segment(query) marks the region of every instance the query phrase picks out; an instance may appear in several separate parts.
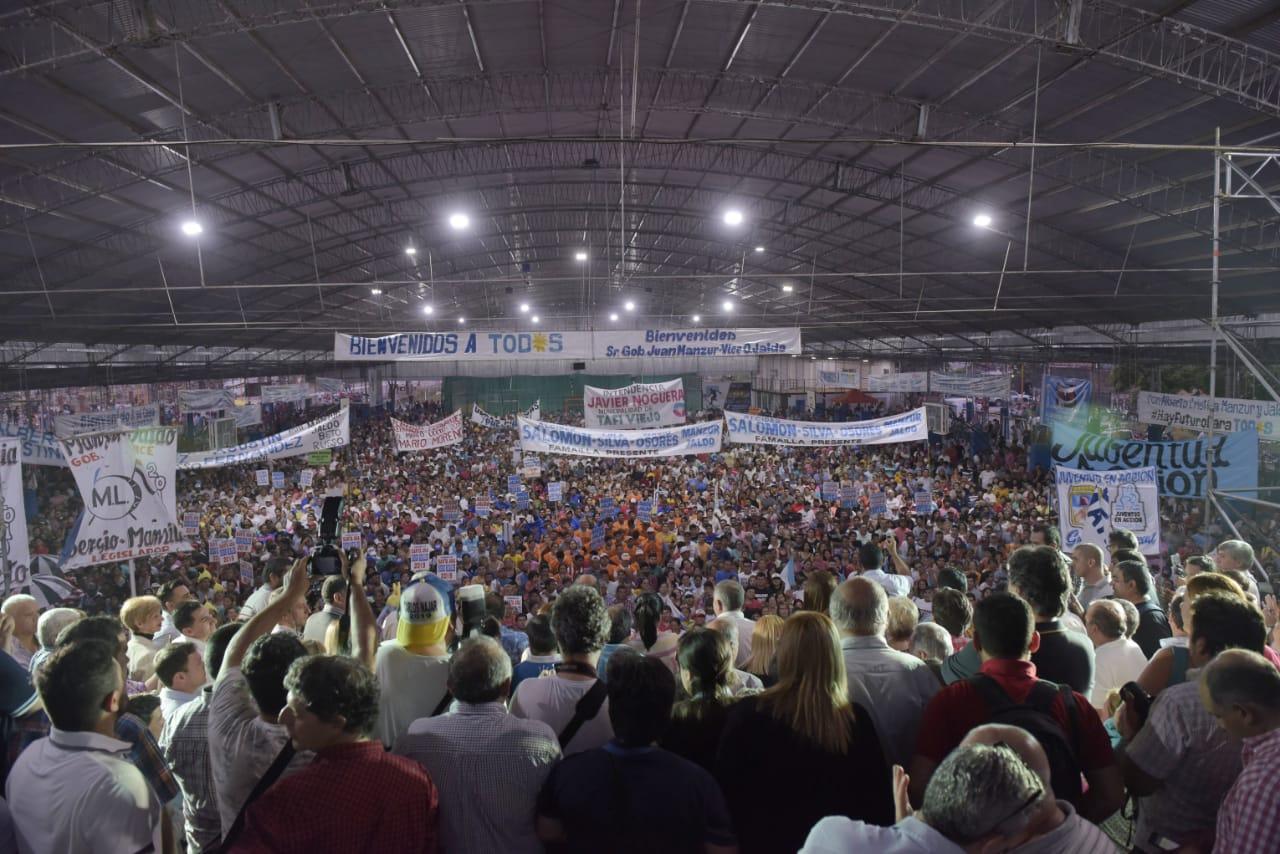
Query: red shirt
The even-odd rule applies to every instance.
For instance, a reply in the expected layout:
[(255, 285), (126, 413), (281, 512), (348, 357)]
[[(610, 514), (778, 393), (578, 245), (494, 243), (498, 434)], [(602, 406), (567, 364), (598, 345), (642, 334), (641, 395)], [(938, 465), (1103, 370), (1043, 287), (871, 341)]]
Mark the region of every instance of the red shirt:
[(379, 741), (367, 741), (321, 749), (314, 761), (303, 770), (278, 781), (247, 809), (242, 833), (231, 850), (267, 854), (311, 854), (322, 851), (386, 851), (398, 854), (434, 854), (437, 850), (438, 792), (422, 766), (407, 758), (387, 753)]
[[(967, 681), (961, 680), (947, 686), (934, 695), (926, 708), (919, 726), (916, 753), (938, 765), (956, 747), (971, 730), (990, 721), (989, 710), (981, 696)], [(1077, 706), (1076, 723), (1078, 729), (1080, 750), (1077, 759), (1082, 771), (1088, 772), (1115, 765), (1114, 758), (1109, 738), (1097, 713), (1083, 695), (1073, 691)], [(1024, 702), (1037, 681), (1035, 666), (1030, 661), (1018, 660), (989, 659), (982, 664), (980, 672), (994, 678), (1014, 702)], [(1067, 710), (1060, 696), (1055, 699), (1052, 714), (1067, 734), (1071, 733)]]

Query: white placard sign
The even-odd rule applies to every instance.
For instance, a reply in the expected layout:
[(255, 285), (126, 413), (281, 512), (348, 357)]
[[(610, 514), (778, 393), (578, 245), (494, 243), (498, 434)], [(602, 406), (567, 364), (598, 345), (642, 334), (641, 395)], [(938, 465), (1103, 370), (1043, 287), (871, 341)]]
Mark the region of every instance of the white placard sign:
[(457, 560), (456, 556), (448, 555), (441, 555), (435, 558), (435, 570), (437, 575), (443, 580), (452, 582), (457, 580)]
[(150, 427), (127, 431), (114, 431), (76, 436), (61, 440), (64, 455), (68, 460), (86, 510), (73, 539), (71, 554), (62, 566), (69, 569), (189, 549), (183, 529), (178, 523), (175, 508), (176, 453), (177, 429), (170, 427)]
[(230, 448), (213, 451), (182, 454), (178, 455), (178, 468), (184, 470), (217, 467), (267, 459), (283, 459), (326, 449), (346, 446), (350, 442), (349, 407), (343, 406), (339, 412), (277, 434)]
[(437, 422), (425, 425), (414, 425), (391, 418), (394, 436), (394, 446), (397, 453), (420, 451), (456, 444), (463, 440), (463, 426), (460, 410), (455, 410), (451, 415)]
[[(1213, 404), (1214, 432), (1257, 432), (1261, 440), (1280, 441), (1280, 402), (1229, 398), (1216, 398)], [(1207, 431), (1209, 427), (1210, 398), (1206, 396), (1176, 395), (1142, 391), (1138, 393), (1138, 421), (1145, 423), (1184, 428), (1199, 431)]]
[(727, 412), (724, 419), (728, 425), (730, 443), (745, 444), (807, 446), (870, 445), (928, 440), (928, 435), (924, 406), (895, 416), (858, 422), (806, 422)]
[(1159, 479), (1156, 467), (1108, 471), (1078, 470), (1058, 466), (1053, 469), (1056, 483), (1060, 529), (1064, 550), (1069, 551), (1083, 543), (1090, 543), (1107, 550), (1108, 536), (1115, 529), (1131, 530), (1137, 537), (1141, 554), (1155, 555), (1160, 552)]
[(720, 452), (722, 425), (717, 421), (677, 427), (626, 431), (579, 428), (539, 421), (531, 421), (522, 417), (518, 421), (521, 449), (526, 452), (606, 458), (640, 457), (644, 458), (665, 457)]
[(686, 423), (686, 409), (683, 382), (680, 378), (668, 382), (650, 383), (636, 383), (617, 389), (606, 389), (583, 385), (585, 426), (599, 428), (636, 429), (671, 426)]

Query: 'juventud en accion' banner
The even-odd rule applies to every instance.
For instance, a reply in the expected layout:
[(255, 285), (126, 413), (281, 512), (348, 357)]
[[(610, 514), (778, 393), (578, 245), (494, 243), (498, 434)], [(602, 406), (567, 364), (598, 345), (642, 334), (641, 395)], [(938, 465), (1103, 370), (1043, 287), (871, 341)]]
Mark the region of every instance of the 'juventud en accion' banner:
[(150, 427), (133, 430), (112, 431), (74, 436), (60, 441), (86, 509), (74, 536), (69, 558), (62, 565), (68, 569), (190, 549), (181, 526), (177, 522), (175, 507), (176, 451), (177, 429), (172, 427)]

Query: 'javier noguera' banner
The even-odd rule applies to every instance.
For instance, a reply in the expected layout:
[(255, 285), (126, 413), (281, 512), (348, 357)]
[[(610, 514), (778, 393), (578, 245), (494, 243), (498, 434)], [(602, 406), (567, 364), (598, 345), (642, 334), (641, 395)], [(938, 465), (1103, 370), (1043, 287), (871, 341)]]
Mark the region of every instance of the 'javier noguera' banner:
[(928, 433), (924, 406), (901, 414), (884, 418), (857, 422), (805, 422), (734, 413), (726, 413), (730, 442), (740, 444), (811, 446), (868, 445), (928, 440)]
[(668, 382), (652, 383), (636, 383), (617, 389), (607, 389), (584, 385), (583, 392), (585, 422), (588, 427), (631, 429), (671, 426), (685, 423), (686, 409), (682, 379), (676, 379)]
[(459, 443), (463, 440), (463, 427), (460, 409), (438, 422), (420, 426), (407, 423), (391, 418), (394, 436), (395, 450), (398, 453), (427, 450)]
[(718, 421), (669, 428), (624, 431), (580, 428), (517, 417), (521, 451), (528, 453), (570, 455), (607, 458), (630, 457), (665, 457), (720, 452), (723, 426)]
[[(1051, 455), (1054, 465), (1086, 470), (1135, 469), (1154, 465), (1158, 474), (1160, 495), (1181, 498), (1203, 497), (1207, 477), (1208, 439), (1202, 438), (1186, 441), (1152, 442), (1092, 434), (1062, 423), (1053, 424)], [(1254, 431), (1214, 435), (1212, 442), (1214, 489), (1251, 490), (1258, 486), (1259, 461), (1258, 436)]]
[(334, 357), (336, 361), (474, 361), (520, 359), (558, 359), (681, 358), (799, 354), (801, 350), (800, 330), (796, 328), (780, 329), (752, 328), (731, 329), (710, 327), (693, 329), (646, 329), (599, 331), (465, 331), (400, 333), (382, 336), (367, 336), (335, 333)]

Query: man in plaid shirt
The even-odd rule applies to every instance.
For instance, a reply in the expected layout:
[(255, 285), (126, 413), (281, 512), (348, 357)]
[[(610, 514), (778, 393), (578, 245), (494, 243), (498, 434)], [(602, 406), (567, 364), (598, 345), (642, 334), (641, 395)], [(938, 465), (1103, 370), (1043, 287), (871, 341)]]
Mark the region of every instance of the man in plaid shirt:
[(1227, 794), (1218, 812), (1214, 852), (1259, 852), (1280, 850), (1280, 800), (1276, 793), (1280, 786), (1280, 672), (1262, 656), (1250, 651), (1236, 649), (1222, 652), (1205, 669), (1200, 687), (1203, 703), (1228, 733), (1242, 741), (1243, 770)]

